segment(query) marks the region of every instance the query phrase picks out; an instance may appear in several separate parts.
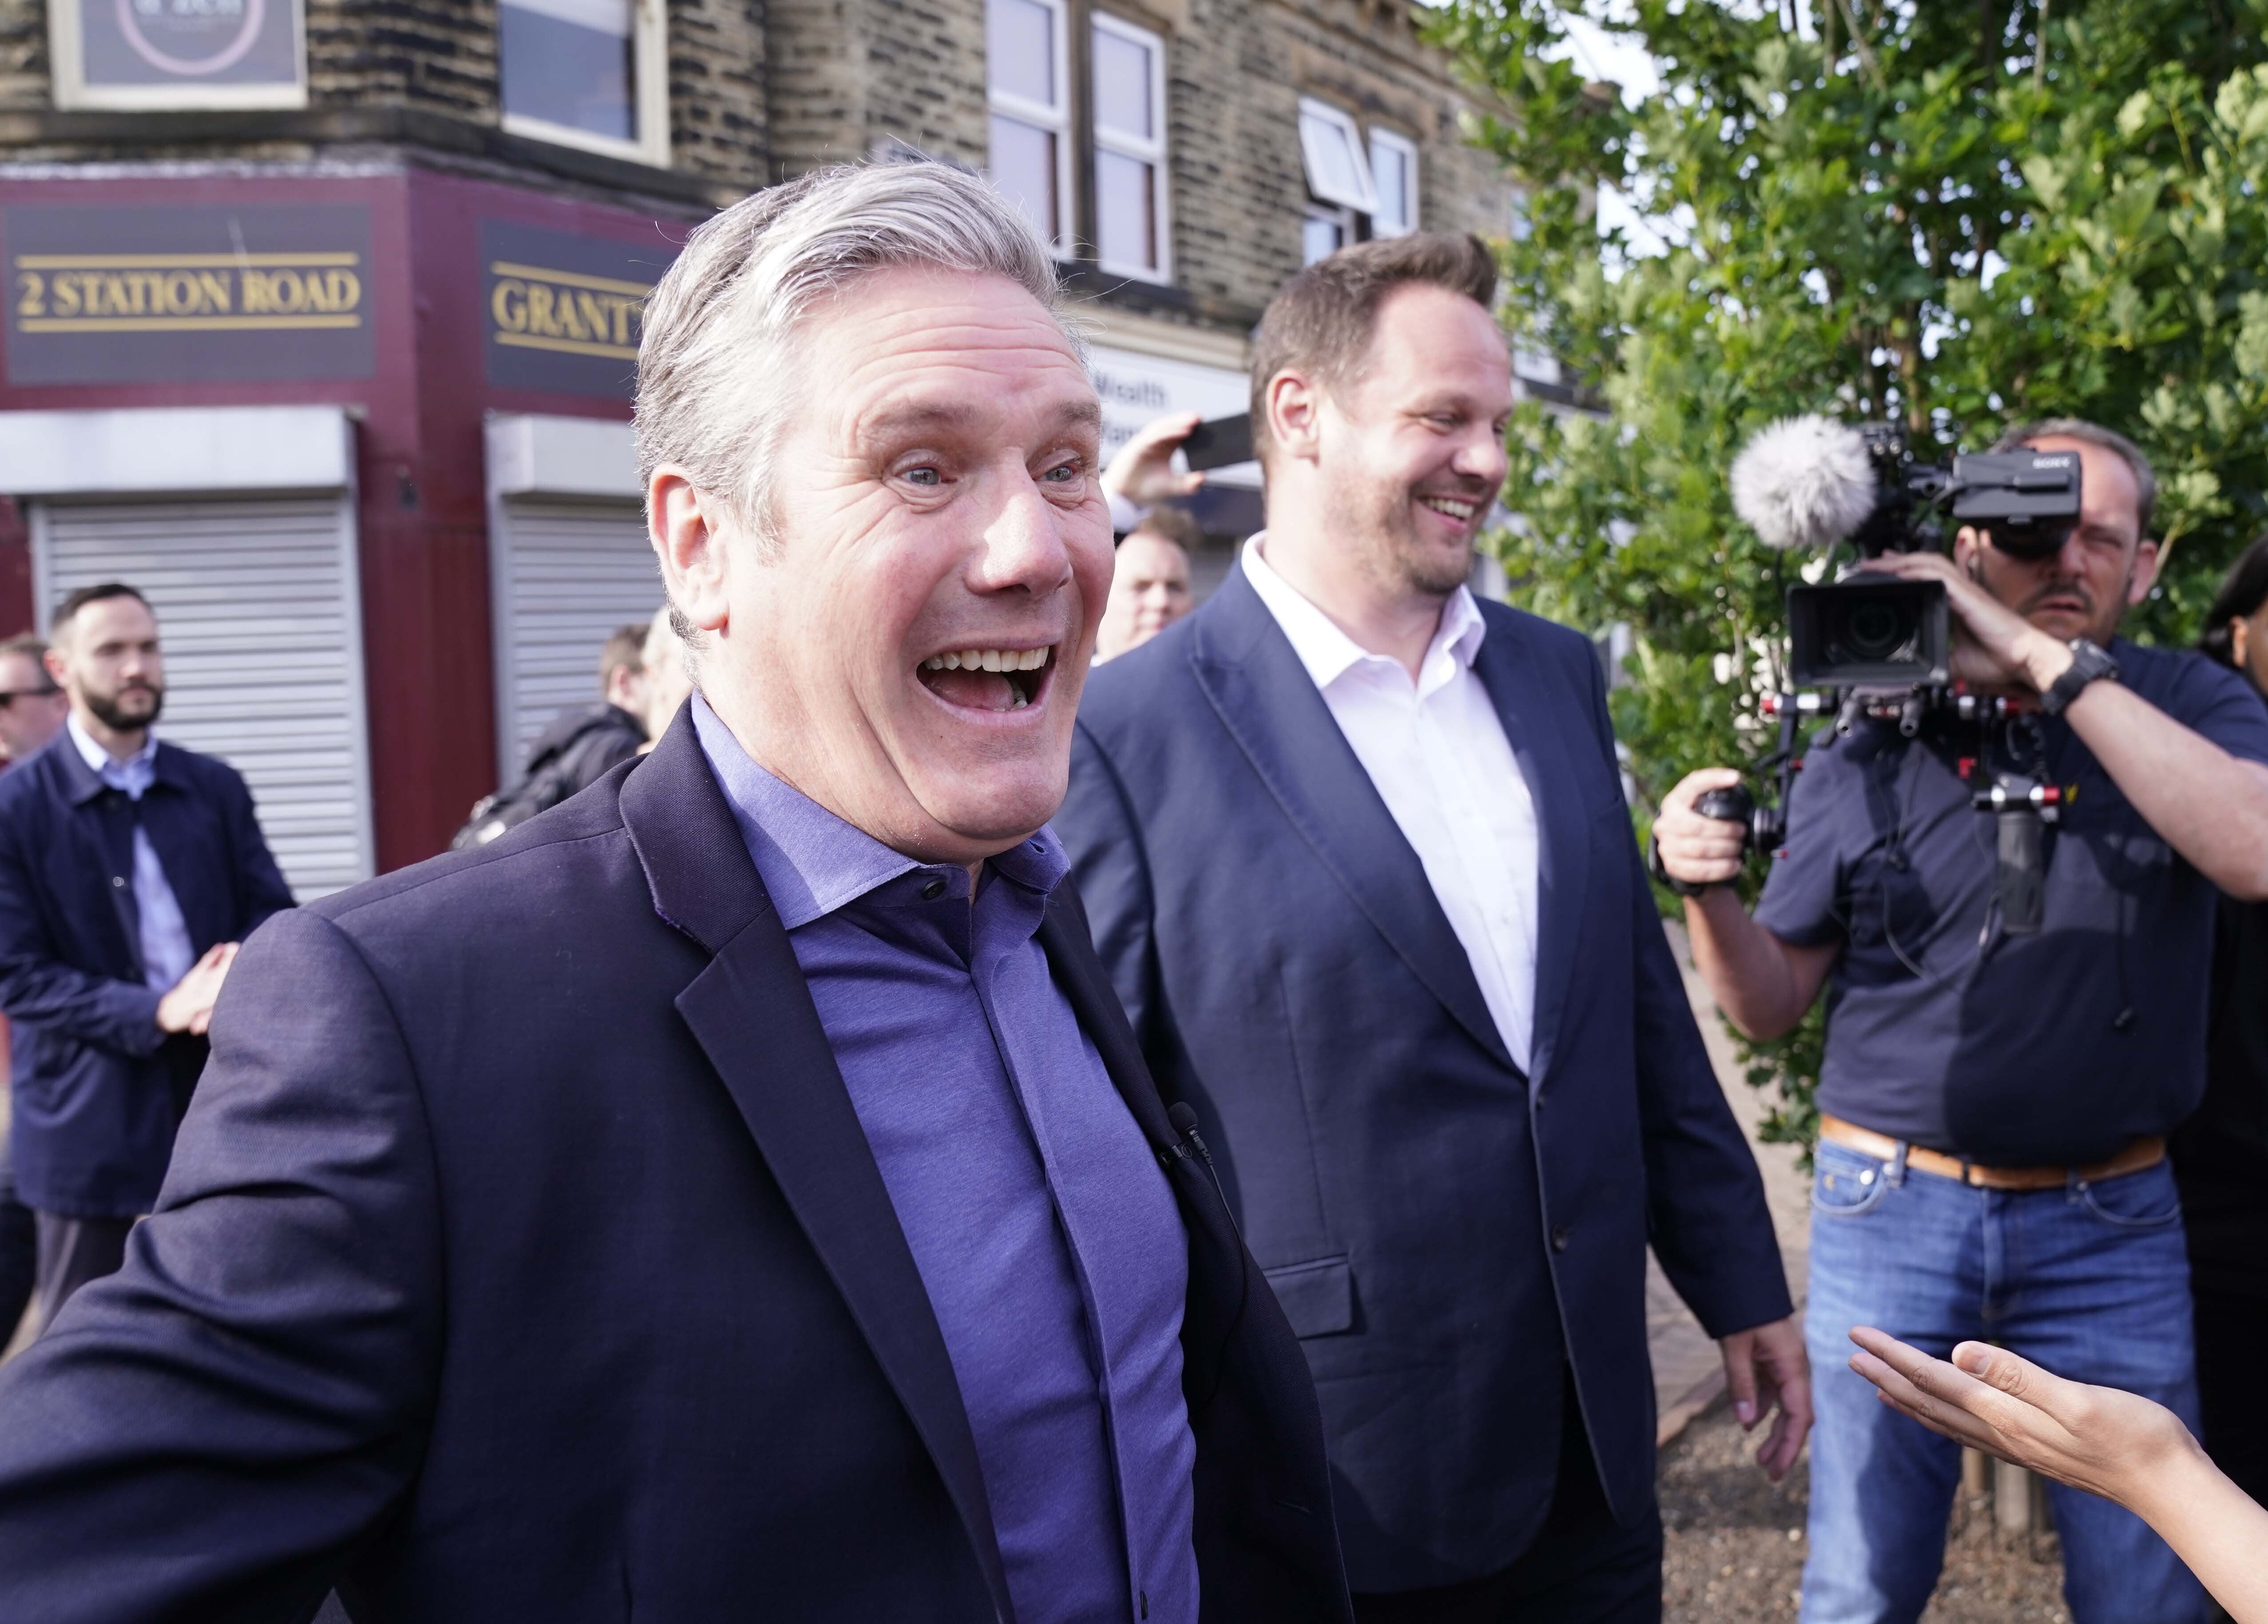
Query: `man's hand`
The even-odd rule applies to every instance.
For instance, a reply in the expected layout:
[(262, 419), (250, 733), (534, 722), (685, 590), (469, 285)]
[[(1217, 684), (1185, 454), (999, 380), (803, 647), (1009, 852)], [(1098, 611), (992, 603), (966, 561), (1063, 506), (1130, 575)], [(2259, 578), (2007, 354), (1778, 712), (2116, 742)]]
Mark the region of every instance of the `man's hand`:
[(2036, 695), (2051, 687), (2074, 658), (2067, 644), (2036, 628), (1962, 572), (1950, 559), (1932, 552), (1886, 555), (1867, 561), (1867, 569), (1909, 581), (1937, 581), (1945, 585), (1955, 624), (1952, 674), (1984, 691), (2013, 691)]
[(1777, 1404), (1778, 1415), (1756, 1458), (1773, 1483), (1781, 1481), (1796, 1460), (1813, 1422), (1813, 1411), (1808, 1361), (1801, 1331), (1793, 1318), (1736, 1333), (1719, 1341), (1734, 1413), (1744, 1430), (1751, 1430)]
[(1101, 478), (1106, 495), (1121, 497), (1138, 508), (1149, 508), (1170, 498), (1190, 494), (1204, 483), (1204, 473), (1176, 474), (1171, 469), (1171, 458), (1202, 419), (1202, 413), (1191, 411), (1169, 415), (1149, 423), (1121, 447)]
[(1687, 885), (1712, 885), (1737, 879), (1744, 862), (1746, 828), (1742, 823), (1703, 816), (1693, 809), (1698, 797), (1710, 790), (1739, 785), (1742, 773), (1731, 768), (1708, 768), (1688, 775), (1665, 797), (1653, 827), (1654, 841), (1665, 872)]
[(214, 1005), (239, 945), (234, 942), (217, 944), (203, 955), (161, 999), (157, 1010), (157, 1024), (163, 1032), (202, 1035), (207, 1032)]

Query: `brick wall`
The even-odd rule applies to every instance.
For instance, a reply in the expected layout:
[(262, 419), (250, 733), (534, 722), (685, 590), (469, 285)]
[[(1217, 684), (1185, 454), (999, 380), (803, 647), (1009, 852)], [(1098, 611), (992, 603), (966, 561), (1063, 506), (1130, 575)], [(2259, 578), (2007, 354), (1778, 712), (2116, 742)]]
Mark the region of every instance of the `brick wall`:
[(957, 163), (981, 168), (988, 152), (988, 126), (983, 72), (984, 0), (770, 0), (766, 19), (770, 56), (768, 83), (773, 173), (783, 179), (824, 164), (860, 158), (891, 141)]

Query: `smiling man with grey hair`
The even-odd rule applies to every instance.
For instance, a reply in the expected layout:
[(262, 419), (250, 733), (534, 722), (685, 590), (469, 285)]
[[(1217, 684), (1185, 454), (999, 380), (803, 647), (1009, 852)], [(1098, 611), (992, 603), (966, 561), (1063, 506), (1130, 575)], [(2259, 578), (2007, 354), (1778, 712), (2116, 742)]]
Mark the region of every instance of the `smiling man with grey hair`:
[(698, 685), (653, 753), (483, 848), (408, 871), (281, 917), (247, 943), (212, 1024), (213, 1056), (161, 1199), (117, 1276), (85, 1290), (0, 1381), (0, 1618), (304, 1620), (333, 1584), (357, 1620), (1347, 1620), (1318, 1420), (1298, 1344), (1235, 1232), (1194, 1116), (1161, 1105), (1100, 965), (1049, 820), (1064, 790), (1071, 721), (1110, 573), (1095, 401), (1041, 246), (986, 182), (939, 165), (828, 171), (743, 202), (698, 231), (652, 302), (637, 414), (652, 535)]

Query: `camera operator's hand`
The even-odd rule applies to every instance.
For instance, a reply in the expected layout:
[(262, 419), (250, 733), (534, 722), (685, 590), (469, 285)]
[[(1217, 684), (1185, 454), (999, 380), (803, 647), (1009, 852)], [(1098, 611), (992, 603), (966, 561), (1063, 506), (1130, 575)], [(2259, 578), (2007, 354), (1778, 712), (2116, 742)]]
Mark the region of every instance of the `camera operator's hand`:
[(1952, 654), (1952, 673), (1977, 689), (2036, 694), (2051, 687), (2074, 658), (2068, 645), (2040, 629), (1962, 573), (1950, 559), (1934, 553), (1890, 555), (1868, 561), (1867, 568), (1909, 581), (1936, 581), (1943, 584), (1956, 625)]
[(1191, 494), (1205, 482), (1203, 472), (1176, 475), (1171, 468), (1172, 457), (1203, 419), (1202, 413), (1192, 411), (1164, 415), (1150, 423), (1130, 437), (1115, 455), (1101, 478), (1106, 495), (1124, 500), (1138, 509), (1147, 509), (1170, 498)]
[(1744, 864), (1746, 829), (1742, 824), (1705, 816), (1693, 809), (1698, 797), (1711, 790), (1738, 786), (1742, 781), (1742, 773), (1731, 768), (1709, 768), (1689, 774), (1665, 797), (1653, 831), (1663, 870), (1675, 879), (1694, 885), (1714, 885), (1737, 879)]

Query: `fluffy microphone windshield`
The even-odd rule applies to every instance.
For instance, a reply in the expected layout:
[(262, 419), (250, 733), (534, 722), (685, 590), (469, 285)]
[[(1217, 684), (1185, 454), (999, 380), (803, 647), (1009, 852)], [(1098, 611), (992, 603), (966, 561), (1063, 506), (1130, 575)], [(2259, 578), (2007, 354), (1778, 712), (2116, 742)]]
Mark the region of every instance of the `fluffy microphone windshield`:
[(1871, 515), (1877, 499), (1877, 483), (1865, 439), (1855, 429), (1815, 414), (1775, 422), (1756, 434), (1733, 461), (1729, 480), (1734, 508), (1766, 546), (1782, 551), (1830, 546), (1851, 535)]

